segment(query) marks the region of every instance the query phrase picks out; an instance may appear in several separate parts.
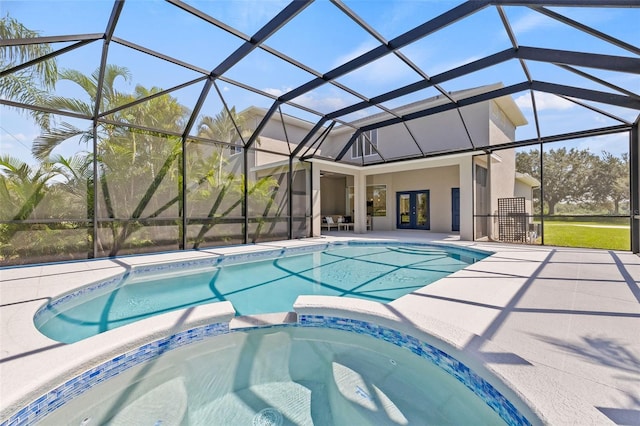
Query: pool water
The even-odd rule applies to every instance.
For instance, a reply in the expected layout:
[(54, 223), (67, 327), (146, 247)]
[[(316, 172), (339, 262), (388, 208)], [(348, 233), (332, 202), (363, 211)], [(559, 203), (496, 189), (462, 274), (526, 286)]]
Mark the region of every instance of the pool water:
[(350, 244), (333, 246), (323, 250), (258, 261), (195, 269), (187, 269), (171, 274), (149, 274), (125, 279), (116, 289), (106, 293), (97, 291), (78, 298), (71, 303), (53, 307), (47, 315), (40, 315), (36, 320), (36, 327), (45, 335), (60, 342), (71, 343), (102, 332), (155, 315), (192, 306), (227, 300), (232, 303), (238, 315), (247, 315), (291, 311), (298, 295), (325, 295), (360, 298), (386, 303), (394, 300), (465, 267), (486, 256), (485, 254), (451, 248), (422, 245), (382, 244)]
[(45, 417), (41, 424), (172, 425), (400, 425), (422, 424), (487, 425), (505, 424), (504, 420), (485, 402), (454, 377), (437, 366), (405, 349), (379, 339), (338, 330), (297, 327), (281, 327), (235, 332), (166, 352), (158, 358), (131, 368), (83, 393)]

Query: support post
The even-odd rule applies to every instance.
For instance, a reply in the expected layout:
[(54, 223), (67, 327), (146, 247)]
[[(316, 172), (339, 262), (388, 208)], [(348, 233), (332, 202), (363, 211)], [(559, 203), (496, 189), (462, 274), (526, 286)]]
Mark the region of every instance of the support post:
[(629, 162), (630, 170), (630, 189), (631, 219), (631, 251), (636, 254), (640, 253), (640, 163), (640, 114), (634, 124), (630, 132)]

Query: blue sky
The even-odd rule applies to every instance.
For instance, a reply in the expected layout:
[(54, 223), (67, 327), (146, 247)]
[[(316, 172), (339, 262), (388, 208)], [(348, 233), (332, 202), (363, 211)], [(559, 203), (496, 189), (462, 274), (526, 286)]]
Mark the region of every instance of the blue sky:
[[(165, 2), (127, 0), (119, 20), (115, 36), (177, 58), (210, 71), (242, 44), (242, 40), (210, 25)], [(378, 45), (378, 41), (350, 20), (327, 0), (317, 0), (264, 43), (323, 74)], [(495, 7), (490, 7), (400, 50), (403, 54), (430, 76), (511, 47)], [(114, 2), (103, 0), (73, 1), (4, 1), (0, 4), (2, 15), (8, 14), (43, 35), (103, 33)], [(626, 56), (633, 54), (527, 8), (506, 6), (505, 10), (520, 45), (572, 50)], [(344, 3), (368, 22), (382, 37), (389, 40), (459, 4), (451, 1), (406, 1), (358, 0)], [(243, 61), (229, 70), (227, 77), (274, 95), (280, 95), (312, 79), (311, 75), (257, 48)], [(120, 81), (118, 89), (131, 92), (136, 84), (168, 88), (198, 77), (197, 73), (112, 43), (108, 62), (129, 67), (133, 78), (130, 82)], [(336, 80), (369, 98), (422, 79), (418, 74), (392, 54)], [(217, 1), (208, 0), (186, 2), (247, 35), (252, 35), (288, 3), (283, 1)], [(553, 95), (537, 94), (536, 101), (542, 121), (542, 134), (548, 135), (611, 125), (617, 122)], [(557, 12), (636, 46), (640, 44), (640, 9), (553, 8)], [(1, 106), (0, 145), (2, 152), (28, 159), (31, 142), (40, 132), (27, 117)], [(518, 61), (509, 62), (442, 84), (444, 90), (453, 91), (499, 82), (508, 85), (526, 80)], [(359, 102), (358, 98), (332, 85), (325, 85), (295, 100), (299, 104), (326, 113)], [(528, 61), (528, 65), (534, 79), (605, 91), (612, 90), (552, 65)], [(99, 64), (102, 42), (95, 43), (59, 56), (59, 68), (73, 68), (90, 75)], [(252, 105), (269, 108), (270, 99), (220, 81), (218, 85), (228, 103), (240, 110)], [(595, 153), (603, 149), (616, 153), (627, 150), (627, 135), (616, 135), (577, 142), (578, 146), (590, 146)], [(584, 69), (628, 90), (640, 93), (640, 76)], [(530, 97), (527, 91), (512, 96), (530, 122), (516, 133), (519, 139), (535, 138)], [(194, 105), (202, 87), (201, 83), (173, 93), (183, 105)], [(386, 103), (385, 107), (391, 108), (439, 94), (433, 88)], [(223, 105), (212, 90), (202, 112), (212, 115), (220, 111)], [(55, 93), (65, 96), (81, 97), (83, 93), (67, 82), (59, 82)], [(590, 103), (596, 107), (611, 110), (628, 120), (634, 121), (638, 112)], [(318, 117), (293, 107), (285, 107), (284, 112), (315, 122)], [(381, 111), (372, 108), (346, 118), (354, 119)], [(68, 153), (78, 149), (77, 145), (66, 147)]]

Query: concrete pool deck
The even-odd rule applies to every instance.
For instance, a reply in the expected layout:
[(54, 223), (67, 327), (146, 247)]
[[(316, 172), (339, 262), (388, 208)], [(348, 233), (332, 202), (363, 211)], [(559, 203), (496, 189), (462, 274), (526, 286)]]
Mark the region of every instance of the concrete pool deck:
[[(110, 277), (136, 265), (199, 258), (220, 254), (306, 245), (335, 240), (368, 238), (424, 242), (440, 242), (492, 251), (494, 255), (387, 305), (378, 305), (378, 312), (410, 327), (424, 330), (479, 358), (494, 372), (515, 388), (551, 424), (605, 424), (640, 425), (640, 258), (628, 252), (496, 244), (459, 241), (457, 236), (410, 231), (355, 233), (337, 230), (317, 238), (202, 250), (14, 268), (0, 270), (0, 402), (3, 418), (12, 404), (18, 405), (28, 399), (55, 367), (74, 362), (73, 354), (90, 348), (93, 338), (70, 345), (58, 343), (40, 334), (33, 325), (33, 314), (51, 298), (90, 282)], [(110, 338), (117, 339), (136, 327), (132, 325), (100, 335), (100, 345), (108, 344)], [(342, 308), (348, 308), (349, 299), (340, 299)], [(270, 315), (268, 321), (278, 321), (278, 315)]]

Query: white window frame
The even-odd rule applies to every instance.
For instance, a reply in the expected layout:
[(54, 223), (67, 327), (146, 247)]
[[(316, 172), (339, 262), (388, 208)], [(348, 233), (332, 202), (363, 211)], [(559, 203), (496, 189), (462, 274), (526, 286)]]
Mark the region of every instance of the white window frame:
[(233, 144), (229, 146), (229, 153), (231, 156), (242, 152), (242, 147), (241, 145)]
[(377, 128), (369, 131), (361, 133), (355, 141), (351, 148), (351, 158), (353, 159), (362, 158), (362, 151), (364, 146), (364, 156), (369, 157), (378, 155), (373, 147), (378, 148), (378, 141)]

